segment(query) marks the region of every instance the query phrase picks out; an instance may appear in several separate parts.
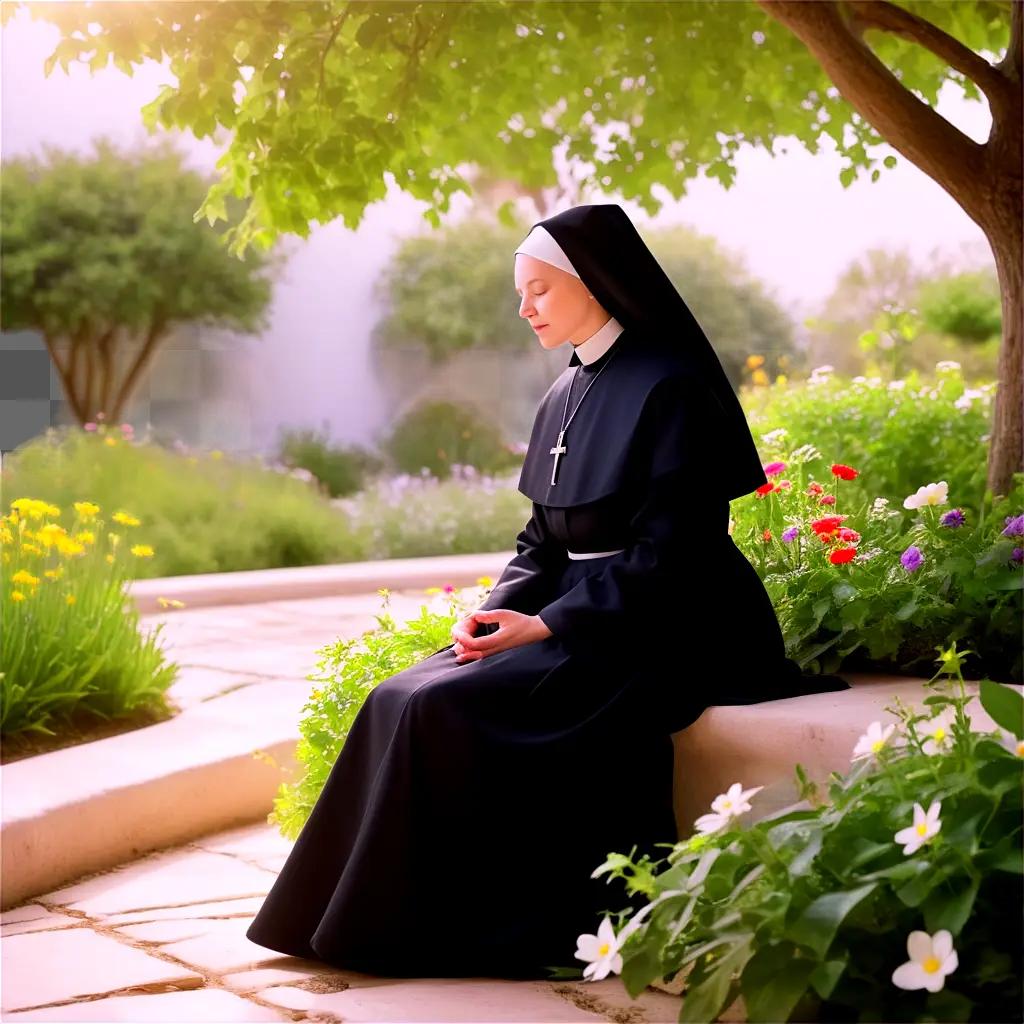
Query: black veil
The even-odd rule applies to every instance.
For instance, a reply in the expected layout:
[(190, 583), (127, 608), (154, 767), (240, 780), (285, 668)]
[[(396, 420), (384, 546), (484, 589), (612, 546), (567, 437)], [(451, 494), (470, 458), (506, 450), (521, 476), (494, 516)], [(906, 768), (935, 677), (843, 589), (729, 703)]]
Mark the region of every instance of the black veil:
[(719, 478), (731, 498), (749, 493), (767, 480), (742, 407), (715, 352), (700, 325), (635, 228), (625, 211), (617, 204), (581, 204), (530, 225), (544, 227), (558, 243), (584, 283), (603, 307), (630, 332), (637, 332), (656, 344), (667, 346), (684, 365), (706, 383), (722, 411), (719, 437), (705, 439), (715, 447)]

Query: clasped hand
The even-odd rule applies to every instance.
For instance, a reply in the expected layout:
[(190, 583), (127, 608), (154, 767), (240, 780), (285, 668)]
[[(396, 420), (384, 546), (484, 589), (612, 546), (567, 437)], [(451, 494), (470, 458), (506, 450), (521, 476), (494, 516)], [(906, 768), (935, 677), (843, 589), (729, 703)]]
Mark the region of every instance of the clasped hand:
[[(488, 657), (493, 654), (543, 639), (553, 634), (539, 616), (525, 614), (508, 609), (477, 610), (457, 622), (452, 628), (452, 635), (455, 640), (453, 647), (457, 664)], [(498, 622), (498, 630), (488, 635), (474, 636), (478, 623)]]

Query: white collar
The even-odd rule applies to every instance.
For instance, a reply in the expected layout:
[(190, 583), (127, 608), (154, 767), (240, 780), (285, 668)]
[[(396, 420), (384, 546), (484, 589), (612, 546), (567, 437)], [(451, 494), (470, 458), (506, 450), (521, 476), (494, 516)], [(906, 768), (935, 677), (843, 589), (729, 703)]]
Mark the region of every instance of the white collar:
[(574, 353), (582, 363), (589, 364), (597, 360), (608, 351), (625, 328), (613, 315), (602, 327), (582, 343), (574, 346)]

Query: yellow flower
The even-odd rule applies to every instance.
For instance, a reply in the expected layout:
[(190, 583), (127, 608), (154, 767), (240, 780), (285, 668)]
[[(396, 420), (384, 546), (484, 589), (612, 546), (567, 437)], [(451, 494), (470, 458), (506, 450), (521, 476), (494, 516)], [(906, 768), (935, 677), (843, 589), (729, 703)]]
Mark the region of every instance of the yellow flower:
[(59, 579), (63, 574), (63, 567), (61, 566), (55, 569), (44, 570), (44, 576), (50, 579), (55, 580)]
[(110, 554), (106, 554), (105, 558), (108, 564), (112, 564), (114, 561), (114, 556)]
[(34, 554), (38, 555), (43, 553), (41, 548), (34, 544), (22, 542), (21, 547), (21, 551), (24, 553)]
[(154, 550), (151, 546), (142, 544), (132, 545), (130, 549), (132, 554), (138, 557), (152, 557), (154, 554)]
[(57, 516), (61, 515), (61, 510), (57, 505), (47, 504), (45, 510), (47, 515), (52, 516)]
[(477, 584), (483, 586), (488, 587), (493, 585), (493, 580), (490, 576), (484, 575), (476, 579)]
[(21, 517), (17, 511), (12, 511), (5, 517), (11, 525), (15, 525), (19, 523), (21, 519)]
[(211, 450), (209, 454), (211, 459), (216, 460), (220, 460), (223, 456), (223, 452), (219, 450)]
[(94, 503), (86, 501), (74, 502), (75, 511), (83, 518), (91, 518), (98, 514), (100, 507)]
[(436, 586), (425, 589), (425, 594), (431, 595), (437, 593), (441, 593), (441, 588)]
[(766, 385), (768, 382), (768, 377), (765, 371), (761, 369), (755, 369), (752, 375), (752, 380), (755, 385)]
[(51, 523), (47, 523), (37, 531), (36, 536), (43, 544), (47, 548), (52, 547), (66, 537), (66, 530), (58, 524)]
[(77, 599), (75, 595), (68, 594), (65, 600), (68, 605), (72, 605), (76, 603)]
[(12, 508), (28, 518), (36, 519), (40, 519), (47, 514), (48, 509), (52, 507), (46, 502), (40, 500), (28, 498), (19, 498), (12, 502)]
[(179, 600), (163, 597), (158, 597), (157, 599), (159, 606), (164, 607), (181, 608), (186, 607), (185, 603)]
[(69, 538), (59, 538), (57, 543), (58, 551), (63, 555), (68, 555), (75, 556), (84, 554), (85, 546)]
[(12, 543), (14, 538), (12, 533), (5, 527), (0, 530), (0, 543)]
[(380, 587), (382, 588), (378, 588), (377, 592), (380, 596), (385, 597), (389, 596), (390, 592), (389, 588), (385, 587)]
[(73, 535), (73, 540), (77, 541), (83, 544), (91, 544), (95, 543), (95, 534), (91, 531), (85, 530)]
[(775, 383), (778, 385), (783, 386), (788, 382), (788, 377), (784, 374), (777, 374)]
[(117, 445), (117, 441), (113, 436), (108, 436), (104, 438), (104, 444), (108, 446), (112, 447)]
[(753, 370), (763, 365), (765, 361), (764, 356), (753, 354), (747, 357), (746, 362), (747, 368)]
[(36, 585), (40, 582), (39, 578), (24, 570), (20, 570), (11, 577), (12, 582), (17, 583), (24, 583), (32, 585)]
[(121, 511), (117, 511), (112, 517), (112, 519), (120, 524), (128, 526), (136, 526), (140, 525), (140, 520), (128, 513)]
[(22, 592), (18, 591), (12, 591), (11, 596), (12, 600), (16, 602), (25, 600), (25, 596)]

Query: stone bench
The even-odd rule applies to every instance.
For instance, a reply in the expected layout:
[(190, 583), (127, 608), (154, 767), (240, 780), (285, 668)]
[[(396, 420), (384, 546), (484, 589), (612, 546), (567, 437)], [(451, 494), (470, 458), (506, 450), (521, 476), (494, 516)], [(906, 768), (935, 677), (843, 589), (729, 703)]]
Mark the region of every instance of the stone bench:
[[(803, 764), (809, 778), (819, 783), (822, 795), (827, 797), (826, 781), (832, 771), (848, 773), (854, 746), (872, 721), (879, 720), (885, 726), (898, 720), (884, 708), (898, 695), (903, 703), (917, 710), (924, 709), (923, 699), (932, 694), (922, 679), (903, 676), (841, 672), (853, 687), (846, 691), (813, 694), (743, 706), (716, 706), (708, 708), (696, 722), (674, 735), (675, 751), (674, 797), (679, 839), (693, 835), (695, 819), (711, 810), (712, 799), (738, 781), (745, 788), (764, 786), (751, 800), (751, 810), (741, 821), (756, 821), (799, 800), (795, 764)], [(983, 731), (997, 727), (979, 703), (977, 681), (967, 681), (965, 687), (972, 699), (967, 709), (974, 728)]]

